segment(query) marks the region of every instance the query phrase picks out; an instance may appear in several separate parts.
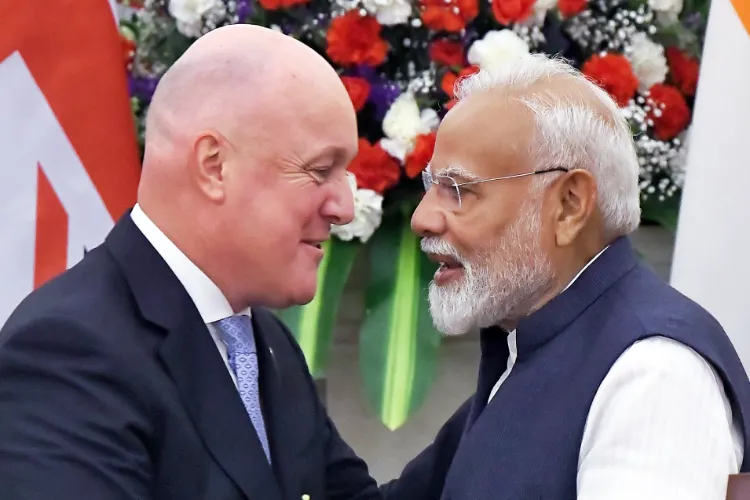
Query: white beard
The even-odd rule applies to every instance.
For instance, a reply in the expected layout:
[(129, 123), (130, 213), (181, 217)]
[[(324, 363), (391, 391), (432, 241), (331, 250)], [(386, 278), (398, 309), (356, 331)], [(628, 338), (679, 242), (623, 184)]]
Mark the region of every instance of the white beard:
[(482, 328), (500, 324), (507, 319), (521, 317), (530, 313), (532, 308), (550, 289), (554, 281), (554, 272), (551, 264), (542, 251), (539, 233), (541, 225), (539, 209), (532, 203), (526, 202), (521, 208), (521, 215), (508, 229), (503, 237), (476, 254), (475, 262), (470, 262), (448, 243), (438, 238), (423, 238), (421, 246), (424, 252), (452, 256), (465, 268), (463, 278), (442, 287), (431, 282), (429, 292), (430, 312), (436, 329), (448, 335), (461, 335), (477, 327)]

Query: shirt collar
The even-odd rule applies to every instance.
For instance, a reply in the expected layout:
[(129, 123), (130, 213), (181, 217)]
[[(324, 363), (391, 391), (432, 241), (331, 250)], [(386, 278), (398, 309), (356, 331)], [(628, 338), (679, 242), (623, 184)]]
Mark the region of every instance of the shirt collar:
[(621, 236), (616, 239), (578, 278), (565, 292), (558, 295), (528, 316), (521, 318), (516, 326), (518, 359), (528, 356), (562, 331), (583, 314), (600, 297), (619, 282), (624, 276), (640, 264), (628, 236)]
[[(165, 261), (181, 283), (191, 298), (205, 323), (212, 323), (231, 316), (235, 314), (227, 299), (215, 283), (173, 243), (143, 211), (137, 203), (133, 208), (130, 215), (135, 224)], [(238, 313), (250, 316), (250, 308)]]
[(566, 287), (563, 291), (567, 290), (581, 275), (591, 264), (609, 248), (609, 245), (608, 245), (603, 249), (588, 262), (576, 275)]
[[(563, 292), (569, 288), (581, 275), (587, 268), (609, 248), (609, 245), (608, 245), (603, 249), (588, 262), (576, 275), (563, 290)], [(517, 355), (517, 350), (516, 331), (514, 328), (509, 334), (507, 339), (508, 341), (508, 346), (512, 357), (514, 361)]]

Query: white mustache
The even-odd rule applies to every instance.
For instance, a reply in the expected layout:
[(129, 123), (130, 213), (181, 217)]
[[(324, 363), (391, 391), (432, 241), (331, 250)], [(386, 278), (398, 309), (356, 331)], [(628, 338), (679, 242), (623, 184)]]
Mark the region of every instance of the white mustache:
[(421, 240), (421, 250), (426, 253), (449, 256), (459, 262), (463, 267), (468, 267), (468, 263), (464, 258), (453, 246), (441, 239), (436, 237), (426, 237)]

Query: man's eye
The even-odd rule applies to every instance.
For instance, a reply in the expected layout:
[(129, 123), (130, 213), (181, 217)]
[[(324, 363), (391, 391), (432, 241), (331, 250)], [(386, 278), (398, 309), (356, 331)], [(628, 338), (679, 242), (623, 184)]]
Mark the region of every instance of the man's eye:
[(329, 168), (316, 168), (311, 170), (311, 171), (315, 177), (320, 179), (324, 179), (324, 180), (329, 178), (331, 174), (331, 169)]

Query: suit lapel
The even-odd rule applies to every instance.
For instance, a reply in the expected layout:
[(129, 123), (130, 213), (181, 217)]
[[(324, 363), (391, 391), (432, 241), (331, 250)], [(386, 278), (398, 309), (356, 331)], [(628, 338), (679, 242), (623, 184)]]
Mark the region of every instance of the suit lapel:
[(290, 397), (282, 386), (282, 377), (276, 357), (280, 349), (275, 348), (278, 341), (287, 337), (268, 315), (258, 310), (258, 314), (253, 313), (253, 327), (255, 331), (260, 370), (260, 384), (263, 409), (271, 452), (273, 467), (286, 498), (290, 497), (289, 487), (293, 487), (299, 484), (299, 479), (293, 466), (297, 443), (293, 442), (293, 436), (297, 436), (291, 426), (295, 423), (291, 420), (296, 413), (293, 408), (286, 404), (286, 399)]
[(167, 332), (159, 350), (159, 355), (176, 386), (192, 421), (211, 455), (250, 500), (280, 500), (282, 496), (257, 436), (236, 389), (207, 328), (189, 296), (165, 262), (126, 214), (109, 235), (105, 245), (120, 266), (129, 284), (139, 308), (144, 317)]
[(279, 489), (255, 431), (232, 381), (204, 324), (200, 322), (191, 321), (186, 319), (182, 325), (170, 332), (159, 353), (178, 389), (194, 423), (205, 444), (216, 460), (239, 486), (248, 498), (261, 500), (281, 498)]

